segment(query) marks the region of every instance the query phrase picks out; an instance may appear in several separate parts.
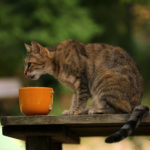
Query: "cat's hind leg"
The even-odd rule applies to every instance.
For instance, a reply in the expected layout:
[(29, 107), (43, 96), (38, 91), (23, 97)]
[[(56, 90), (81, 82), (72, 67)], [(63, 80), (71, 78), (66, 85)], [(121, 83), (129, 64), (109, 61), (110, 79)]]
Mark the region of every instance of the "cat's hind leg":
[(119, 76), (119, 78), (117, 75), (116, 79), (115, 81), (115, 77), (113, 82), (113, 78), (108, 82), (107, 80), (104, 82), (108, 83), (108, 84), (101, 86), (101, 88), (99, 92), (99, 97), (100, 95), (101, 100), (105, 101), (107, 104), (108, 105), (115, 109), (118, 113), (130, 113), (132, 111), (133, 107), (131, 104), (131, 100), (132, 90), (129, 82), (127, 78)]
[(101, 100), (99, 96), (94, 96), (93, 99), (93, 104), (90, 108), (89, 106), (88, 113), (89, 114), (103, 114), (116, 113), (114, 109), (108, 105), (106, 101)]
[[(94, 87), (92, 91), (92, 94), (94, 98), (93, 101), (94, 105), (94, 109), (107, 109), (108, 106), (114, 110), (115, 110), (116, 113), (129, 113), (131, 112), (133, 107), (130, 102), (133, 94), (132, 86), (129, 79), (128, 80), (128, 76), (124, 74), (124, 75), (114, 71), (115, 72), (110, 71), (103, 74), (103, 76), (98, 80), (100, 81), (95, 82)], [(92, 112), (92, 111), (90, 111), (89, 113)], [(93, 111), (93, 112), (95, 112), (97, 111)]]
[(120, 98), (120, 99), (116, 97), (113, 97), (112, 95), (112, 97), (109, 95), (110, 96), (106, 95), (105, 99), (108, 104), (109, 105), (113, 107), (118, 113), (130, 113), (132, 111), (132, 107), (129, 101), (123, 98)]
[(104, 95), (95, 96), (93, 99), (93, 106), (89, 109), (88, 114), (97, 114), (101, 113), (105, 114), (112, 113), (130, 113), (132, 111), (132, 107), (128, 99), (125, 99), (125, 98), (121, 92), (118, 96), (115, 91), (112, 92), (107, 92), (102, 94)]

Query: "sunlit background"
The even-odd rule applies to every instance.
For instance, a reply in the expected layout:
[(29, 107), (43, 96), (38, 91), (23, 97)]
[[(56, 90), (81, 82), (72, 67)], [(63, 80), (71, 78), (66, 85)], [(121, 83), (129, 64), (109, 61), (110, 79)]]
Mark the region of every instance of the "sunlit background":
[[(139, 0), (133, 2), (130, 0), (35, 0), (0, 0), (0, 80), (0, 115), (21, 115), (18, 102), (18, 88), (25, 86), (44, 86), (53, 87), (55, 92), (54, 101), (54, 107), (52, 113), (49, 115), (60, 115), (63, 110), (69, 107), (72, 94), (72, 92), (58, 82), (52, 77), (47, 75), (43, 76), (37, 81), (32, 81), (25, 78), (23, 73), (24, 65), (24, 59), (26, 52), (24, 47), (24, 43), (30, 43), (30, 41), (36, 41), (45, 46), (52, 46), (66, 39), (74, 39), (85, 43), (94, 42), (99, 42), (108, 43), (114, 45), (118, 45), (125, 49), (136, 61), (144, 78), (145, 83), (145, 87), (143, 99), (143, 104), (150, 106), (150, 37), (150, 0)], [(81, 138), (81, 145), (63, 145), (63, 150), (95, 150), (99, 149), (108, 150), (121, 150), (125, 148), (127, 150), (148, 150), (150, 146), (149, 137), (139, 137), (129, 138), (120, 143), (108, 145), (104, 143), (104, 138), (100, 137), (95, 138)], [(24, 150), (24, 142), (10, 138), (4, 137), (0, 127), (0, 150)]]

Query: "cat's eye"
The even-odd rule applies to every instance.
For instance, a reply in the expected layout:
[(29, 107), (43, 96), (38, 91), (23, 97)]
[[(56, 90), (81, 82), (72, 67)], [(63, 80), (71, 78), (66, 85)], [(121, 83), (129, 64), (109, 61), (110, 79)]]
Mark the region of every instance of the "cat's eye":
[(31, 65), (31, 62), (30, 61), (27, 65), (28, 69)]

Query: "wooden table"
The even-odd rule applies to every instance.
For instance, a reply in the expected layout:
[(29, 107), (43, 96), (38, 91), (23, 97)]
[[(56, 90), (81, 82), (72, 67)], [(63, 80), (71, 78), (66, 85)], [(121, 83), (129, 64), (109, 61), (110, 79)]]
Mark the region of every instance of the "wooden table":
[[(1, 117), (1, 120), (3, 135), (23, 140), (27, 141), (26, 142), (26, 150), (61, 150), (62, 148), (62, 144), (65, 143), (79, 144), (80, 142), (80, 137), (103, 136), (107, 136), (111, 134), (120, 128), (128, 118), (130, 116), (126, 114), (102, 114), (100, 115), (94, 115), (90, 116), (86, 115), (76, 116), (7, 116)], [(136, 130), (133, 134), (134, 135), (150, 135), (150, 115), (144, 119), (143, 120), (141, 124)]]

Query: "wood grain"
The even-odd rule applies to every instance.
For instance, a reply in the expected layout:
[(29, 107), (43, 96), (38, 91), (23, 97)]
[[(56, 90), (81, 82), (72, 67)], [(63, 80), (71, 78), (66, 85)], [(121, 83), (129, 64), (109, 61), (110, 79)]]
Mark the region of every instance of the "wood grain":
[(52, 138), (54, 140), (58, 142), (65, 143), (74, 143), (79, 144), (80, 142), (79, 136), (75, 135), (77, 134), (75, 133), (68, 128), (61, 126), (3, 126), (2, 130), (4, 135), (15, 138), (19, 139), (24, 140), (27, 138), (25, 137), (40, 136), (48, 136)]
[[(91, 116), (87, 115), (75, 116), (9, 116), (1, 117), (1, 121), (3, 128), (3, 135), (9, 136), (12, 137), (19, 139), (26, 140), (26, 137), (30, 137), (32, 136), (36, 137), (41, 136), (45, 137), (47, 136), (49, 137), (53, 140), (59, 143), (80, 143), (79, 137), (101, 136), (107, 136), (118, 130), (128, 119), (129, 115), (125, 114), (102, 114), (100, 115), (95, 115)], [(144, 118), (140, 125), (134, 132), (131, 136), (140, 135), (150, 135), (150, 115), (149, 115), (145, 118)]]
[[(122, 124), (127, 121), (127, 120), (129, 116), (128, 114), (101, 114), (99, 115), (84, 115), (76, 116), (72, 115), (68, 116), (7, 116), (1, 117), (1, 123), (3, 126), (10, 125), (51, 125), (62, 125), (90, 125), (94, 124), (103, 125), (110, 125), (110, 126), (114, 124)], [(147, 116), (147, 117), (143, 119), (142, 124), (146, 124), (150, 125), (150, 115)]]
[(52, 140), (50, 137), (46, 136), (42, 137), (44, 136), (35, 136), (37, 137), (33, 136), (35, 137), (31, 136), (30, 138), (30, 136), (26, 138), (26, 150), (62, 150), (62, 146), (61, 143), (58, 143)]

